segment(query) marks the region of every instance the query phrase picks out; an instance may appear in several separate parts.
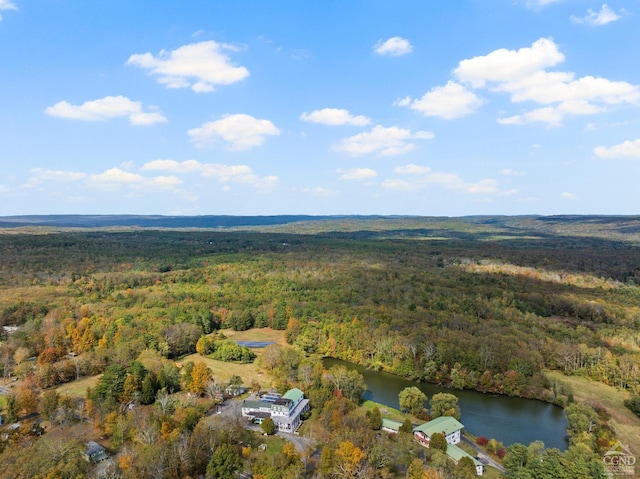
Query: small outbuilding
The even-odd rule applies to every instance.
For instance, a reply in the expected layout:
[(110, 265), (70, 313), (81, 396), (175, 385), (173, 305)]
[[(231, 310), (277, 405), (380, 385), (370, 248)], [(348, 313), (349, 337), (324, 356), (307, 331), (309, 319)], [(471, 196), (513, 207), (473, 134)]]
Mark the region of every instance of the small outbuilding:
[(86, 445), (85, 456), (89, 462), (96, 463), (106, 459), (109, 457), (106, 450), (103, 446), (98, 443), (94, 441), (89, 441)]

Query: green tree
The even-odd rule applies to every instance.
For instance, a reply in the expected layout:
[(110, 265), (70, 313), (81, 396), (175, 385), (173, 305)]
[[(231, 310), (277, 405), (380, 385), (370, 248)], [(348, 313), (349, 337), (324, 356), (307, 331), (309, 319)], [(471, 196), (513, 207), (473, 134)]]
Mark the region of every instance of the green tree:
[(382, 426), (382, 417), (379, 408), (375, 407), (368, 413), (369, 425), (372, 430), (380, 430)]
[(399, 394), (399, 399), (400, 409), (404, 412), (409, 412), (414, 415), (419, 414), (425, 406), (427, 402), (427, 396), (421, 390), (414, 386), (403, 389)]
[(406, 418), (400, 427), (399, 430), (400, 433), (404, 433), (411, 434), (413, 431), (413, 426), (410, 419)]
[(458, 403), (458, 399), (455, 395), (448, 393), (436, 393), (431, 400), (431, 415), (433, 419), (443, 416), (448, 416), (453, 417), (458, 420), (460, 420), (461, 414)]
[(523, 468), (525, 468), (529, 458), (528, 455), (528, 448), (522, 444), (516, 443), (507, 447), (503, 464), (510, 475)]
[(18, 403), (17, 398), (15, 394), (11, 393), (6, 396), (6, 423), (12, 423), (16, 421), (18, 417)]
[(270, 435), (274, 434), (276, 430), (276, 427), (274, 421), (269, 417), (263, 420), (261, 424), (261, 427), (264, 433)]
[(474, 479), (476, 476), (476, 470), (475, 465), (473, 461), (470, 457), (464, 456), (459, 461), (456, 467), (455, 471), (455, 475), (456, 479)]
[(144, 379), (142, 382), (140, 399), (141, 403), (146, 405), (151, 404), (155, 401), (155, 398), (157, 390), (157, 384), (153, 376), (154, 376), (151, 371)]
[(226, 443), (221, 443), (214, 451), (206, 469), (206, 479), (231, 479), (235, 477), (235, 472), (240, 468), (242, 463), (240, 455), (238, 451), (233, 445)]
[(429, 447), (431, 449), (438, 450), (443, 452), (447, 452), (448, 445), (447, 441), (445, 437), (442, 433), (434, 433), (430, 436)]
[(125, 368), (118, 364), (112, 364), (106, 368), (97, 385), (92, 391), (92, 399), (98, 403), (101, 403), (109, 399), (115, 400), (122, 395), (124, 388), (124, 384), (127, 376), (127, 372)]

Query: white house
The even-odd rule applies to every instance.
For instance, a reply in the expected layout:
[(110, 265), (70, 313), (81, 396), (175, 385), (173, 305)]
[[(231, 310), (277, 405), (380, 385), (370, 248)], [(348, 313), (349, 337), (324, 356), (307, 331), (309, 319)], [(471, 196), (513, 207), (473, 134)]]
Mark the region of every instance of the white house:
[(455, 418), (447, 416), (442, 416), (414, 428), (414, 438), (423, 445), (428, 447), (431, 435), (435, 433), (442, 433), (449, 444), (458, 444), (460, 441), (460, 434), (461, 430), (464, 426), (458, 421)]
[(461, 430), (464, 426), (453, 417), (442, 416), (416, 427), (413, 430), (415, 440), (425, 447), (429, 447), (431, 435), (435, 433), (441, 433), (445, 438), (448, 444), (446, 452), (449, 458), (457, 464), (463, 456), (471, 459), (476, 469), (476, 475), (483, 476), (484, 469), (484, 465), (476, 458), (472, 456), (457, 446), (461, 439)]
[(256, 398), (244, 400), (242, 406), (242, 415), (260, 424), (265, 418), (269, 417), (273, 420), (277, 430), (284, 432), (292, 432), (296, 431), (302, 422), (301, 415), (309, 410), (309, 400), (304, 398), (304, 393), (300, 390), (295, 388), (288, 391), (283, 395), (275, 393), (270, 393)]

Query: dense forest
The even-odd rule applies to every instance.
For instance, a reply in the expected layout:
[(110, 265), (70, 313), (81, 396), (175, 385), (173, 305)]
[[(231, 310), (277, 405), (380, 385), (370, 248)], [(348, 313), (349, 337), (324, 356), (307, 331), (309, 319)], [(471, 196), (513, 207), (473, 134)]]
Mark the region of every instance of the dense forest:
[[(117, 424), (117, 404), (129, 404), (138, 390), (141, 404), (154, 404), (162, 391), (189, 390), (205, 396), (207, 373), (196, 364), (177, 372), (173, 362), (196, 351), (222, 360), (251, 361), (255, 354), (215, 335), (220, 329), (240, 331), (256, 328), (282, 329), (296, 359), (330, 356), (416, 380), (487, 392), (536, 398), (566, 406), (574, 402), (570, 387), (548, 378), (547, 370), (587, 378), (631, 392), (630, 408), (640, 403), (640, 219), (625, 217), (552, 217), (396, 218), (366, 217), (328, 218), (289, 217), (264, 221), (236, 221), (221, 229), (144, 229), (129, 221), (126, 228), (68, 228), (68, 224), (7, 228), (0, 233), (0, 363), (5, 380), (17, 376), (22, 388), (14, 395), (5, 396), (5, 416), (11, 408), (13, 418), (41, 409), (48, 390), (57, 385), (104, 373), (99, 384), (85, 396), (99, 410), (101, 427)], [(603, 453), (616, 439), (606, 426), (589, 429), (600, 433), (589, 447)], [(192, 417), (182, 418), (192, 431), (203, 412), (193, 405)], [(290, 371), (277, 377), (287, 385), (296, 384), (300, 377)], [(314, 400), (321, 411), (327, 398)]]

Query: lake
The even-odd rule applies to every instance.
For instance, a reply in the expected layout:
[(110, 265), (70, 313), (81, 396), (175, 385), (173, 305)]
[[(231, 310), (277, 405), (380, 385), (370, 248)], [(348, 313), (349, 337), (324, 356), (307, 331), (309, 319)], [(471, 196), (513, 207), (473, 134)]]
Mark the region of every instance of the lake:
[(462, 414), (461, 421), (467, 430), (474, 435), (497, 439), (506, 446), (518, 442), (526, 445), (539, 439), (548, 447), (563, 450), (567, 449), (566, 434), (566, 420), (563, 409), (555, 405), (535, 400), (513, 397), (485, 394), (474, 391), (450, 389), (426, 383), (416, 383), (388, 373), (369, 370), (361, 366), (331, 358), (325, 358), (323, 361), (325, 368), (340, 365), (356, 370), (363, 376), (368, 388), (364, 398), (395, 408), (399, 408), (399, 394), (405, 387), (416, 386), (425, 393), (429, 399), (435, 394), (441, 392), (451, 393), (457, 396)]

